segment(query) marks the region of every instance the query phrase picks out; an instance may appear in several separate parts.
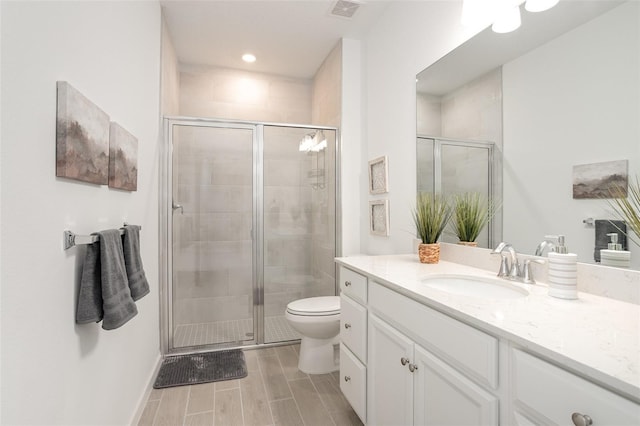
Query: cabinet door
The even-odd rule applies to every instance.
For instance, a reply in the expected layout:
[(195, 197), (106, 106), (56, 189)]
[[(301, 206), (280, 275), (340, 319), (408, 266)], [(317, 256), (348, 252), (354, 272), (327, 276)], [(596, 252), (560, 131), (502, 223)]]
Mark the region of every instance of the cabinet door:
[(361, 361), (366, 363), (366, 354), (367, 330), (366, 325), (367, 315), (367, 311), (365, 307), (359, 304), (344, 294), (341, 294), (341, 301), (340, 330), (340, 336), (341, 340)]
[(640, 424), (640, 405), (545, 361), (529, 353), (514, 349), (512, 353), (511, 365), (512, 369), (511, 380), (511, 386), (516, 420), (522, 412), (532, 413), (532, 419), (543, 419), (538, 422), (545, 425), (563, 425), (572, 424), (572, 414), (589, 416), (592, 420), (594, 425), (612, 425), (621, 426), (632, 425), (636, 426)]
[[(368, 324), (368, 341), (367, 386), (367, 423), (373, 425), (408, 425), (413, 424), (413, 374), (409, 371), (408, 364), (413, 361), (413, 342), (405, 336), (375, 316), (370, 314)], [(407, 361), (404, 366), (402, 363), (403, 359)]]
[(497, 425), (499, 416), (498, 409), (498, 398), (480, 387), (470, 380), (418, 345), (415, 345), (414, 352), (415, 362), (417, 369), (414, 373), (415, 398), (414, 403), (414, 420), (416, 425)]
[(340, 345), (340, 388), (346, 398), (356, 413), (365, 424), (366, 422), (366, 368), (344, 345)]

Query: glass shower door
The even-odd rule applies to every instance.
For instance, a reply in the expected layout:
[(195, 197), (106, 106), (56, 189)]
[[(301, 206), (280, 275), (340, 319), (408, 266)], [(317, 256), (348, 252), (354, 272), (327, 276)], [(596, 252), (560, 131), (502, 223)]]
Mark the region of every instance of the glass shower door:
[(336, 130), (264, 125), (263, 157), (264, 169), (263, 184), (264, 230), (264, 342), (268, 343), (299, 339), (299, 335), (290, 327), (285, 317), (286, 305), (293, 300), (317, 296), (331, 296), (336, 294), (334, 258), (336, 254), (336, 192), (335, 178)]
[(173, 125), (172, 130), (172, 182), (173, 210), (171, 243), (173, 255), (170, 321), (173, 348), (180, 348), (229, 343), (241, 344), (254, 341), (254, 247), (252, 232), (255, 223), (254, 166), (255, 126)]

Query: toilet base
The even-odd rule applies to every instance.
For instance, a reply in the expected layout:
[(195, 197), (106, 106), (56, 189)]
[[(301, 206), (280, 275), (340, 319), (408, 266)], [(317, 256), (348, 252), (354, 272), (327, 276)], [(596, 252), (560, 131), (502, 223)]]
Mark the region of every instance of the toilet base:
[(301, 341), (298, 367), (300, 371), (309, 374), (326, 374), (339, 370), (339, 361), (335, 355), (334, 346), (339, 344), (339, 338), (325, 339), (316, 339), (308, 337), (303, 337)]

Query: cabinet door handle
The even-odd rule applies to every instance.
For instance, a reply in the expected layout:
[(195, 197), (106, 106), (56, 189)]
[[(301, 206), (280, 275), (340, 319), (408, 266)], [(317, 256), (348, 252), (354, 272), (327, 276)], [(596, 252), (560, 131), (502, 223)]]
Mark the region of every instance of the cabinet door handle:
[(344, 376), (344, 378), (345, 382), (349, 382), (351, 380), (350, 376)]
[(590, 416), (576, 412), (574, 412), (571, 417), (572, 421), (575, 426), (588, 426), (593, 424), (593, 422)]
[(409, 363), (410, 360), (408, 358), (402, 357), (400, 361), (403, 366), (404, 366), (408, 363)]
[(410, 372), (414, 373), (413, 372), (418, 369), (418, 366), (414, 364), (410, 363), (408, 367), (410, 371)]
[(344, 282), (345, 286), (345, 287), (349, 287), (351, 286), (351, 282), (350, 281), (346, 281)]
[(345, 323), (344, 326), (345, 329), (347, 329), (351, 328), (351, 324), (349, 323)]

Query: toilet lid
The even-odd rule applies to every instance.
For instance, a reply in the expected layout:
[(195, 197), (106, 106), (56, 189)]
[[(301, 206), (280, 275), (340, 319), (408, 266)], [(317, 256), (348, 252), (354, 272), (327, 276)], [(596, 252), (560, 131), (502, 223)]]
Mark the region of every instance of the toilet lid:
[(339, 296), (326, 296), (322, 297), (315, 297), (296, 300), (287, 304), (287, 311), (292, 314), (298, 315), (317, 316), (339, 314), (340, 312), (340, 300)]

